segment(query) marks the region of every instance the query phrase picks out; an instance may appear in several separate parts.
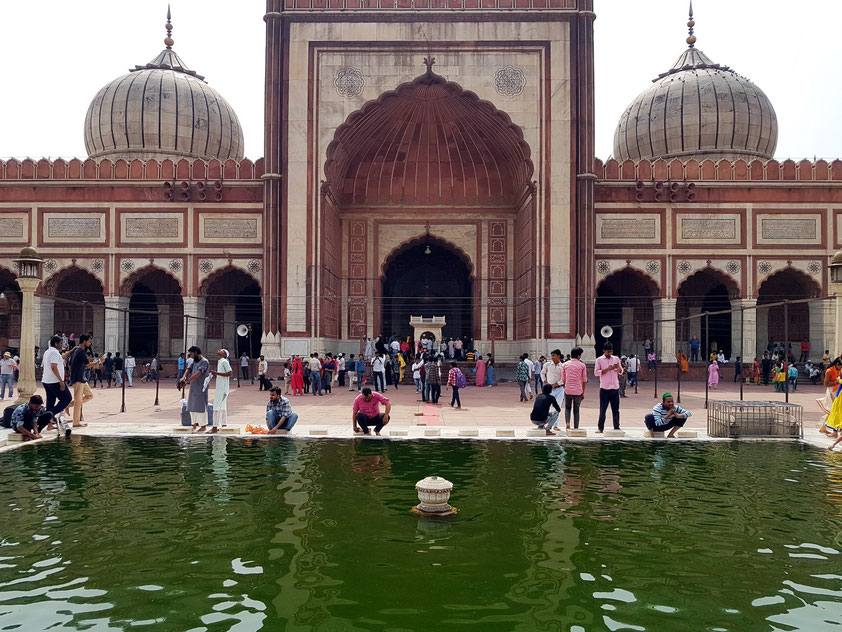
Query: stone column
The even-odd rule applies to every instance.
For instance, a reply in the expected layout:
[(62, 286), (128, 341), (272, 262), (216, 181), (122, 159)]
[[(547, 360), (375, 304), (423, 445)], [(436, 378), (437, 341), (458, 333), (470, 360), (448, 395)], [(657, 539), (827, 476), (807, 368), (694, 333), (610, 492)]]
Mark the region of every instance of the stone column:
[(757, 312), (755, 308), (757, 303), (757, 299), (734, 299), (730, 301), (731, 309), (735, 310), (731, 315), (731, 361), (735, 360), (737, 356), (741, 356), (744, 362), (752, 362), (757, 350)]
[(637, 348), (635, 339), (634, 318), (634, 307), (624, 307), (622, 309), (621, 325), (622, 323), (622, 349), (617, 349), (616, 353), (636, 353), (635, 349)]
[(34, 293), (40, 283), (40, 278), (23, 277), (18, 276), (17, 281), (22, 294), (21, 330), (20, 347), (20, 363), (18, 389), (19, 396), (16, 403), (26, 403), (36, 390), (34, 355), (35, 340), (34, 315)]
[(655, 323), (655, 337), (654, 346), (663, 364), (676, 364), (676, 325), (675, 320), (677, 299), (669, 298), (653, 299), (653, 307)]
[[(810, 359), (815, 362), (819, 362), (825, 349), (830, 350), (832, 356), (839, 354), (841, 350), (837, 341), (835, 328), (842, 326), (842, 322), (836, 324), (842, 312), (838, 307), (837, 301), (842, 300), (842, 294), (837, 297), (809, 303), (809, 327)], [(793, 353), (797, 350), (793, 344)]]
[(39, 347), (42, 356), (47, 347), (51, 336), (55, 333), (54, 328), (54, 320), (55, 298), (40, 296), (34, 296), (34, 319), (35, 345)]
[[(124, 310), (129, 308), (130, 299), (128, 297), (116, 296), (109, 296), (105, 298), (104, 329), (104, 350), (113, 352), (119, 350), (122, 352), (126, 350), (128, 346), (128, 341), (124, 336), (128, 334), (128, 326), (126, 312), (116, 310)], [(96, 327), (92, 330), (96, 333)]]
[(768, 324), (769, 310), (761, 307), (755, 310), (755, 332), (756, 330), (755, 352), (756, 356), (760, 359), (766, 350), (769, 337), (768, 332)]
[(236, 305), (223, 305), (223, 318), (222, 341), (222, 347), (228, 350), (232, 357), (236, 352), (237, 337), (236, 330)]
[(205, 314), (205, 298), (201, 297), (185, 297), (183, 301), (185, 317), (190, 317), (186, 319), (187, 335), (187, 348), (196, 345), (205, 353), (205, 341), (206, 321), (204, 320)]
[(158, 357), (159, 361), (172, 356), (172, 350), (170, 326), (170, 318), (171, 306), (168, 304), (158, 304)]

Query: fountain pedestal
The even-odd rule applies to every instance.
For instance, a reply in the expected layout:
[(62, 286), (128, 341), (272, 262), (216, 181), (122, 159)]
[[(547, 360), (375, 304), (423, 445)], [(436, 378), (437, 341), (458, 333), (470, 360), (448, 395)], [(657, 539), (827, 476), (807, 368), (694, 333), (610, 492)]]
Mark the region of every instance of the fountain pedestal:
[(422, 516), (435, 517), (447, 517), (456, 514), (457, 510), (448, 503), (453, 486), (451, 482), (437, 476), (431, 476), (416, 482), (416, 488), (418, 492), (419, 504), (412, 508), (412, 512)]

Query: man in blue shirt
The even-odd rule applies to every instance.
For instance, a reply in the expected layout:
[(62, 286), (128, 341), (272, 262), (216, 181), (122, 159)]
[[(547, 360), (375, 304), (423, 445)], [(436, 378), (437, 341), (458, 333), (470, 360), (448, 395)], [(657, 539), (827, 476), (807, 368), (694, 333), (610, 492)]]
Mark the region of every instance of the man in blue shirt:
[[(177, 362), (178, 379), (180, 379), (184, 373), (185, 369), (185, 357), (184, 353), (180, 353), (178, 357)], [(247, 375), (246, 377), (245, 379), (247, 379)]]
[(267, 404), (266, 411), (266, 422), (269, 430), (269, 434), (275, 434), (279, 432), (286, 434), (293, 428), (298, 419), (298, 415), (292, 411), (290, 401), (281, 395), (281, 387), (272, 387), (270, 390), (270, 398)]
[(689, 340), (689, 346), (691, 354), (690, 361), (695, 362), (699, 360), (700, 340), (694, 333)]
[(43, 398), (38, 394), (31, 396), (28, 403), (17, 406), (12, 413), (11, 418), (11, 428), (16, 432), (23, 435), (24, 440), (29, 440), (42, 438), (40, 432), (46, 428), (47, 430), (55, 429), (52, 423), (53, 419), (53, 413), (47, 411), (43, 406)]
[(365, 377), (366, 365), (364, 359), (365, 358), (361, 355), (357, 359), (356, 365), (357, 385), (357, 389), (360, 393), (364, 385)]
[(673, 397), (670, 393), (665, 393), (662, 397), (662, 403), (658, 404), (653, 408), (652, 413), (646, 415), (644, 420), (650, 437), (654, 437), (654, 432), (662, 432), (669, 430), (668, 438), (673, 438), (678, 429), (683, 427), (687, 419), (691, 416), (690, 412), (680, 407), (675, 405)]

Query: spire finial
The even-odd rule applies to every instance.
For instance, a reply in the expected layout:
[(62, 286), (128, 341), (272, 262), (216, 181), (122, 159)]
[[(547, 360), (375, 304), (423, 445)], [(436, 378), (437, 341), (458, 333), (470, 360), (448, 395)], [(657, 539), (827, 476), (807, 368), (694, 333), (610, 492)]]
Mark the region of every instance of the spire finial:
[(427, 68), (427, 74), (428, 76), (432, 75), (432, 67), (436, 62), (435, 57), (426, 56), (423, 61)]
[(168, 50), (173, 48), (174, 41), (171, 36), (173, 27), (171, 21), (171, 11), (170, 6), (168, 3), (167, 20), (165, 27), (167, 35), (164, 41), (165, 45)]
[(687, 24), (689, 32), (689, 35), (686, 41), (689, 47), (693, 49), (697, 39), (694, 34), (694, 28), (695, 24), (694, 17), (692, 0), (690, 0), (689, 13), (689, 19)]

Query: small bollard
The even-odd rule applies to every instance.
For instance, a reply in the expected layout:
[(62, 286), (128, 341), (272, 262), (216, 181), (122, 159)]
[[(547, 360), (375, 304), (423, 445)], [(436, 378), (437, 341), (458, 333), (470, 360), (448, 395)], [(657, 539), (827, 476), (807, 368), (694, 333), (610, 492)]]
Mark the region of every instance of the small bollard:
[(456, 514), (457, 510), (448, 504), (453, 486), (452, 482), (437, 476), (429, 476), (416, 483), (416, 489), (418, 493), (419, 504), (412, 508), (412, 512), (418, 515), (429, 517), (448, 517)]

